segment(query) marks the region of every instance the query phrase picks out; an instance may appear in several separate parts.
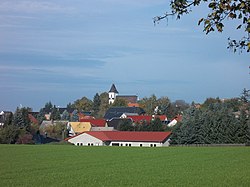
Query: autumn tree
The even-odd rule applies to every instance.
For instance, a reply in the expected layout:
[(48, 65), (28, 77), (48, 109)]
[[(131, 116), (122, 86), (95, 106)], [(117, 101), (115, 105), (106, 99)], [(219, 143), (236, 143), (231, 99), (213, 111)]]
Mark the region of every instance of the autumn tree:
[(101, 103), (100, 101), (99, 111), (97, 113), (97, 117), (103, 117), (105, 113), (108, 109), (110, 107), (109, 102), (109, 97), (107, 92), (104, 92), (100, 94), (100, 99)]
[(79, 111), (91, 111), (92, 109), (92, 104), (93, 104), (91, 100), (86, 97), (82, 97), (82, 98), (75, 101), (73, 106)]
[(127, 107), (128, 105), (128, 101), (122, 98), (116, 98), (113, 104), (112, 103), (112, 107)]
[(224, 29), (225, 23), (228, 20), (236, 20), (237, 26), (234, 28), (241, 31), (238, 33), (244, 33), (241, 39), (237, 41), (237, 40), (229, 38), (228, 47), (229, 48), (233, 49), (234, 53), (238, 48), (241, 52), (243, 50), (250, 51), (250, 0), (171, 0), (170, 7), (171, 11), (167, 12), (161, 16), (156, 16), (154, 19), (154, 23), (156, 23), (163, 19), (168, 19), (170, 15), (180, 19), (184, 15), (192, 12), (193, 8), (201, 5), (202, 4), (206, 4), (209, 11), (208, 15), (198, 21), (198, 25), (203, 24), (203, 31), (207, 34), (216, 30), (221, 33)]

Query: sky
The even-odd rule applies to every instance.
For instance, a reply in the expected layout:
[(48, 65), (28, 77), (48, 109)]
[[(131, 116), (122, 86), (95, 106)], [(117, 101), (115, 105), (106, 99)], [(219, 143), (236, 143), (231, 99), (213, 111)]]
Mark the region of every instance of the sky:
[(153, 17), (161, 15), (169, 10), (169, 1), (165, 0), (83, 0), (0, 0), (0, 110), (9, 110), (13, 111), (19, 106), (31, 107), (35, 112), (43, 107), (46, 102), (50, 101), (57, 106), (64, 107), (69, 103), (85, 96), (92, 100), (96, 93), (108, 92), (113, 82), (121, 95), (130, 94), (137, 94), (139, 98), (148, 97), (154, 94), (158, 97), (167, 96), (172, 101), (182, 99), (189, 103), (193, 101), (202, 103), (208, 97), (230, 98), (239, 96), (244, 88), (250, 89), (249, 56), (246, 52), (240, 53), (234, 53), (227, 49), (227, 41), (228, 37), (239, 39), (243, 34), (235, 30), (235, 25), (228, 21), (223, 33), (204, 34), (202, 26), (197, 25), (199, 19), (208, 12), (205, 6), (195, 8), (192, 13), (183, 17), (179, 20), (170, 18), (155, 25), (153, 23)]

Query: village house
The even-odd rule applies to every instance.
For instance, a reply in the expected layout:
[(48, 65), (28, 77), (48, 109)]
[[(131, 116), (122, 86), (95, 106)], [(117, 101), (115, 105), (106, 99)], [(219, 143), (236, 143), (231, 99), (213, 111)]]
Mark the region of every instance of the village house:
[(66, 139), (66, 141), (78, 146), (122, 146), (143, 147), (158, 147), (169, 146), (169, 144), (171, 132), (152, 132), (120, 131), (89, 131)]
[(12, 115), (12, 112), (8, 111), (1, 111), (0, 114), (0, 127), (5, 125), (4, 124), (4, 123), (7, 118), (11, 115)]

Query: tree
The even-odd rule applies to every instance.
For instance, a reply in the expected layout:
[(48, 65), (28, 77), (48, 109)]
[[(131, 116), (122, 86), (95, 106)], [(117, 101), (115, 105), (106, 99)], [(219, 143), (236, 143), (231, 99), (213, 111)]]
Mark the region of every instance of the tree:
[(4, 122), (4, 126), (12, 125), (13, 121), (13, 113), (12, 112), (10, 113), (6, 115), (5, 114)]
[(54, 105), (51, 111), (50, 120), (60, 120), (61, 118), (60, 113), (58, 107), (57, 109), (55, 105)]
[(171, 103), (170, 99), (167, 97), (162, 97), (157, 100), (157, 104), (159, 112), (158, 114), (165, 115), (167, 115), (169, 107), (170, 107)]
[(91, 100), (90, 100), (86, 97), (82, 97), (82, 98), (75, 101), (74, 104), (74, 108), (78, 109), (78, 111), (91, 111), (92, 107), (93, 104)]
[(101, 103), (100, 95), (97, 93), (96, 93), (93, 99), (93, 115), (96, 116), (99, 110)]
[(128, 102), (124, 99), (120, 98), (116, 98), (113, 104), (111, 105), (114, 107), (124, 107), (128, 106)]
[(30, 131), (30, 120), (28, 116), (29, 108), (28, 108), (22, 107), (24, 108), (17, 108), (14, 114), (13, 119), (13, 125), (17, 126), (19, 128), (27, 130), (25, 131)]
[(76, 122), (80, 120), (79, 119), (78, 111), (76, 108), (72, 113), (71, 120), (72, 122)]
[(209, 97), (211, 98), (207, 98), (202, 105), (202, 107), (208, 108), (206, 107), (208, 107), (212, 104), (217, 103), (221, 103), (221, 100), (217, 97), (218, 98), (213, 98)]
[(150, 115), (154, 114), (154, 111), (157, 106), (157, 97), (153, 94), (154, 95), (150, 95), (152, 96), (148, 98), (146, 97), (145, 97), (139, 101), (139, 103), (140, 107), (141, 107), (145, 110), (146, 114)]
[(45, 118), (45, 114), (46, 114), (44, 109), (42, 109), (44, 108), (40, 109), (37, 119), (38, 119), (38, 123), (41, 124), (43, 120), (47, 119)]
[(149, 129), (151, 131), (163, 131), (163, 126), (161, 120), (158, 118), (156, 118), (156, 119), (150, 122)]
[(241, 94), (240, 99), (244, 104), (245, 104), (249, 103), (250, 99), (250, 90), (248, 90), (245, 88), (244, 88)]
[(70, 119), (70, 115), (68, 111), (67, 110), (64, 110), (63, 114), (62, 112), (62, 116), (61, 119), (64, 120), (69, 121)]
[(7, 125), (9, 126), (4, 126), (4, 128), (0, 128), (0, 143), (3, 144), (14, 144), (16, 141), (18, 137), (19, 131), (17, 126), (13, 125)]
[(190, 107), (188, 103), (187, 103), (183, 100), (177, 100), (171, 103), (170, 104), (168, 108), (167, 113), (166, 113), (169, 118), (174, 118), (178, 115), (183, 113), (184, 111)]
[(44, 112), (47, 114), (51, 112), (53, 106), (51, 102), (52, 101), (50, 101), (46, 103), (44, 107)]
[(109, 102), (109, 96), (107, 92), (104, 92), (100, 94), (100, 101), (101, 101), (100, 103), (99, 110), (97, 114), (97, 117), (103, 117), (108, 108), (110, 107)]
[(243, 50), (250, 51), (250, 16), (249, 18), (250, 12), (250, 0), (171, 0), (170, 6), (171, 10), (170, 14), (167, 11), (164, 15), (160, 16), (156, 16), (154, 19), (154, 23), (158, 22), (163, 19), (168, 19), (169, 16), (176, 16), (177, 19), (180, 19), (184, 14), (188, 14), (191, 12), (193, 7), (199, 6), (203, 3), (207, 3), (208, 8), (210, 13), (206, 17), (202, 18), (198, 21), (198, 25), (203, 23), (204, 27), (203, 31), (207, 34), (216, 30), (221, 33), (224, 29), (225, 20), (235, 20), (238, 24), (235, 29), (240, 30), (245, 35), (239, 41), (228, 39), (229, 40), (228, 44), (228, 48), (233, 49), (234, 53), (238, 48), (241, 52)]

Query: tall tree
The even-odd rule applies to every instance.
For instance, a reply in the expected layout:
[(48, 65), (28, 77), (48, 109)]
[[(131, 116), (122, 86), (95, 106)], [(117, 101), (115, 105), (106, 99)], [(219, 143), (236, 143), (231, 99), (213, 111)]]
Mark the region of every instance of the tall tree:
[(93, 115), (96, 116), (99, 110), (101, 103), (100, 95), (97, 93), (96, 93), (93, 99)]
[(157, 98), (154, 94), (152, 95), (148, 98), (146, 97), (142, 98), (139, 102), (140, 107), (142, 107), (148, 115), (150, 115), (154, 114), (155, 109), (157, 106)]
[(29, 109), (24, 107), (22, 108), (17, 108), (14, 114), (13, 121), (13, 125), (17, 126), (18, 128), (25, 129), (25, 130), (30, 131), (30, 120), (28, 116), (29, 110)]
[(52, 101), (50, 101), (46, 103), (44, 107), (44, 111), (46, 114), (50, 113), (53, 107), (52, 103), (50, 102)]
[(204, 27), (204, 32), (207, 34), (216, 30), (221, 33), (224, 29), (225, 21), (228, 20), (236, 20), (237, 26), (235, 29), (240, 31), (239, 33), (243, 34), (242, 38), (238, 41), (229, 39), (228, 48), (232, 48), (235, 52), (237, 49), (242, 50), (246, 50), (248, 53), (250, 50), (250, 2), (249, 0), (171, 0), (170, 6), (171, 10), (170, 12), (166, 12), (164, 15), (155, 17), (154, 20), (155, 23), (163, 19), (167, 19), (170, 16), (176, 16), (177, 19), (180, 19), (184, 14), (188, 14), (192, 12), (192, 8), (206, 3), (209, 10), (208, 16), (207, 14), (205, 18), (201, 18), (198, 22), (199, 25), (203, 23)]
[(110, 107), (109, 102), (109, 96), (107, 92), (104, 92), (100, 94), (100, 99), (101, 101), (98, 113), (97, 112), (97, 117), (103, 117), (108, 108)]
[(72, 113), (71, 120), (72, 122), (76, 122), (80, 120), (79, 119), (78, 111), (76, 108)]
[(62, 112), (61, 120), (64, 120), (69, 121), (70, 119), (70, 115), (68, 111), (66, 110), (64, 110), (63, 114)]
[(58, 108), (54, 105), (51, 111), (50, 119), (53, 120), (60, 120), (61, 118), (60, 113)]
[(37, 119), (38, 119), (38, 123), (41, 124), (43, 120), (47, 119), (45, 118), (45, 114), (46, 114), (44, 109), (42, 109), (44, 108), (40, 109)]
[(92, 104), (93, 104), (91, 100), (90, 100), (86, 97), (82, 97), (82, 98), (75, 101), (74, 103), (74, 107), (77, 109), (79, 110), (77, 111), (91, 111), (92, 109)]

